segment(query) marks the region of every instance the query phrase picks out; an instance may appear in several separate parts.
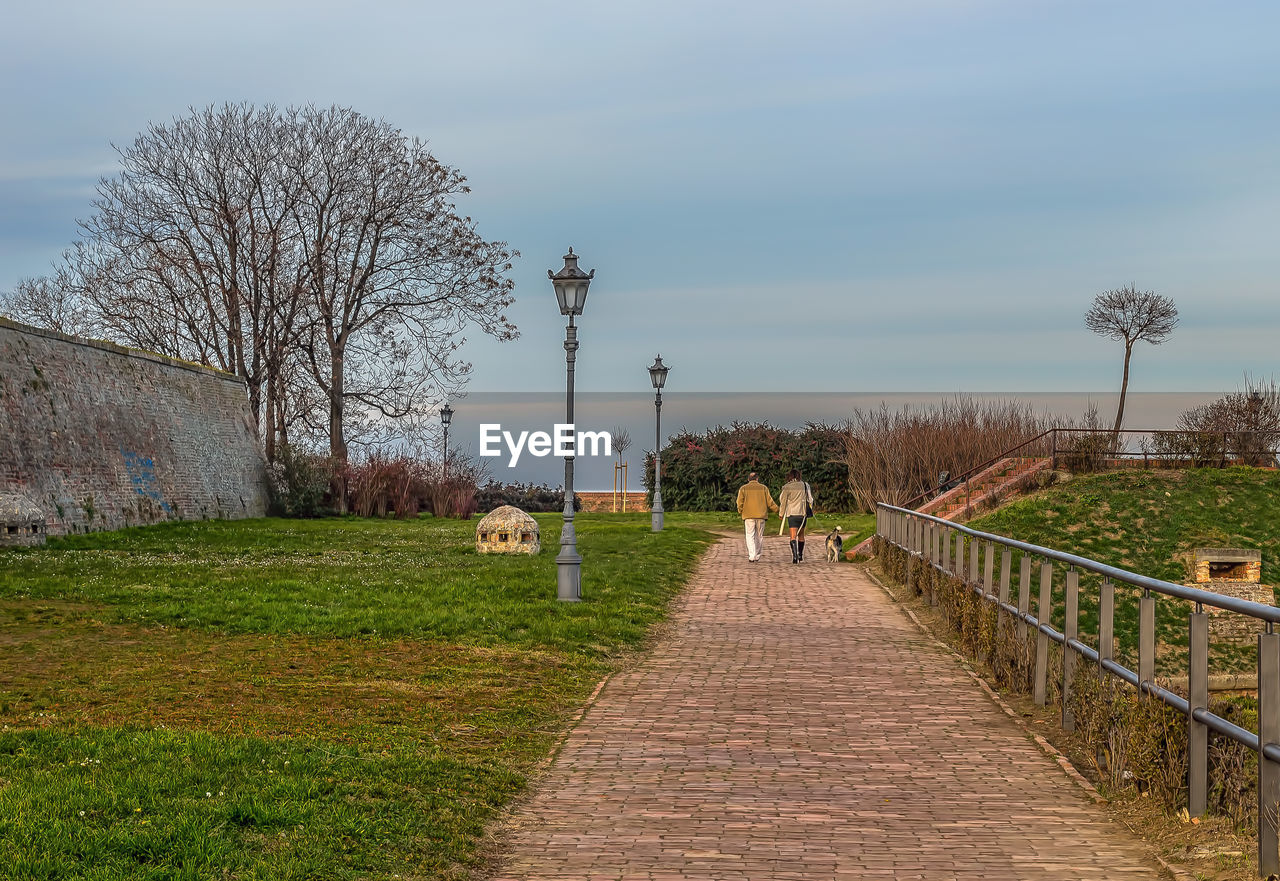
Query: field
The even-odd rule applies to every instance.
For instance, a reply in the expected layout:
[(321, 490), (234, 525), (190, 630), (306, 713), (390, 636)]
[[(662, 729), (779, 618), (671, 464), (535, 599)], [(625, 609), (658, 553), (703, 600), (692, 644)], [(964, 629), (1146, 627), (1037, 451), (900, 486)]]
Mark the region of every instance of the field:
[(663, 534), (650, 533), (648, 514), (578, 516), (584, 603), (566, 604), (554, 600), (560, 515), (539, 515), (544, 550), (536, 557), (481, 557), (472, 550), (475, 521), (277, 520), (176, 524), (54, 540), (47, 548), (4, 552), (0, 574), (0, 865), (14, 878), (460, 878), (480, 860), (484, 826), (522, 788), (601, 678), (642, 648), (712, 537), (707, 530), (737, 524), (734, 516), (671, 514)]

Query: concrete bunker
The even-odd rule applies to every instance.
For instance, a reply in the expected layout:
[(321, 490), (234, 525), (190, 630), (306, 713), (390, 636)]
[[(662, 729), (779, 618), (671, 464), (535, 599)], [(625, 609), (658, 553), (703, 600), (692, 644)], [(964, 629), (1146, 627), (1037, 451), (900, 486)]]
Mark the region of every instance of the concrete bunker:
[(44, 545), (47, 539), (47, 518), (42, 508), (26, 496), (12, 493), (0, 493), (0, 547), (27, 547)]

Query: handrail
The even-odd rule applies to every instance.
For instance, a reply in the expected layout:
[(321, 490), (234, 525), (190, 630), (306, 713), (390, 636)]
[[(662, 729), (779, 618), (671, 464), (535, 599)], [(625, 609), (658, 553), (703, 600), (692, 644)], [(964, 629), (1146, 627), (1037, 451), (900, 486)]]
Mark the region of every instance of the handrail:
[(1173, 583), (1135, 573), (1072, 554), (973, 529), (939, 517), (879, 502), (877, 507), (890, 511), (934, 522), (977, 539), (989, 541), (1036, 556), (1056, 561), (1168, 596), (1247, 615), (1274, 623), (1280, 623), (1280, 608)]
[[(1085, 658), (1100, 670), (1134, 687), (1142, 698), (1154, 698), (1186, 719), (1188, 730), (1188, 809), (1193, 817), (1208, 810), (1208, 740), (1210, 730), (1258, 754), (1258, 788), (1260, 805), (1280, 803), (1280, 629), (1280, 609), (1150, 577), (1073, 554), (970, 528), (935, 516), (882, 502), (877, 504), (876, 536), (906, 555), (904, 580), (910, 585), (914, 567), (923, 565), (959, 580), (995, 608), (996, 615), (1017, 621), (1019, 638), (1035, 633), (1035, 669), (1032, 685), (1036, 705), (1046, 704), (1050, 643), (1062, 646), (1061, 679), (1062, 726), (1073, 731), (1075, 724), (1071, 700), (1077, 658)], [(1209, 710), (1209, 618), (1205, 606), (1248, 616), (1266, 624), (1257, 641), (1258, 732), (1242, 728)], [(1158, 594), (1193, 604), (1188, 620), (1188, 693), (1184, 696), (1156, 683), (1157, 642), (1155, 603)], [(1111, 657), (1117, 583), (1140, 589), (1137, 673)], [(1080, 570), (1102, 575), (1096, 651), (1079, 639)], [(1264, 878), (1280, 871), (1280, 815), (1268, 810), (1258, 811), (1258, 866)], [(1055, 561), (1068, 567), (1062, 603), (1066, 625), (1061, 632), (1050, 624), (1054, 613), (1052, 578)], [(1039, 598), (1034, 615), (1029, 611), (1033, 558), (1040, 559)], [(1012, 551), (1021, 552), (1017, 606), (1010, 601)], [(998, 592), (994, 592), (996, 546), (1002, 547)], [(935, 588), (930, 584), (930, 600), (936, 602)], [(979, 573), (980, 557), (986, 565)]]

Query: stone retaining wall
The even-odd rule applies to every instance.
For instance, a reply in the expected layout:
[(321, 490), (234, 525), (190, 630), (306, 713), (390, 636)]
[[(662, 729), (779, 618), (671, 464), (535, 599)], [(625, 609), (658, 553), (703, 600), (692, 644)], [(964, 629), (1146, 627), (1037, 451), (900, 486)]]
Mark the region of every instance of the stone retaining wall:
[(219, 371), (107, 343), (82, 340), (0, 319), (0, 493), (23, 494), (44, 510), (50, 534), (104, 530), (174, 519), (234, 518), (264, 515), (267, 502), (265, 468), (242, 380)]

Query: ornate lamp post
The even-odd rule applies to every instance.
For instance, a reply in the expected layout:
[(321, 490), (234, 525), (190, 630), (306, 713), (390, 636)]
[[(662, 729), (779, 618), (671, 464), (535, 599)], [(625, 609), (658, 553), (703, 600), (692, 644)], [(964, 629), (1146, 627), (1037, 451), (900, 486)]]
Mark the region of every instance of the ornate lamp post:
[(663, 362), (659, 353), (653, 365), (648, 368), (652, 384), (656, 391), (656, 436), (654, 462), (654, 492), (651, 513), (651, 528), (654, 533), (663, 530), (664, 512), (661, 495), (660, 468), (660, 454), (662, 446), (661, 423), (661, 391), (664, 386), (669, 369)]
[[(574, 317), (582, 314), (594, 269), (588, 274), (578, 267), (578, 257), (570, 246), (563, 268), (558, 272), (548, 271), (557, 299), (561, 314), (569, 317), (564, 345), (566, 353), (567, 374), (566, 424), (574, 425), (574, 373), (578, 340)], [(557, 597), (559, 601), (574, 602), (581, 600), (580, 575), (581, 557), (577, 551), (574, 525), (573, 456), (567, 456), (565, 460), (564, 509), (560, 552), (556, 559), (558, 573), (557, 584)]]
[(448, 437), (449, 429), (454, 411), (447, 402), (440, 408), (440, 417), (443, 428), (444, 436), (444, 441), (442, 465), (442, 470), (443, 476), (447, 478), (447, 462), (449, 450)]

